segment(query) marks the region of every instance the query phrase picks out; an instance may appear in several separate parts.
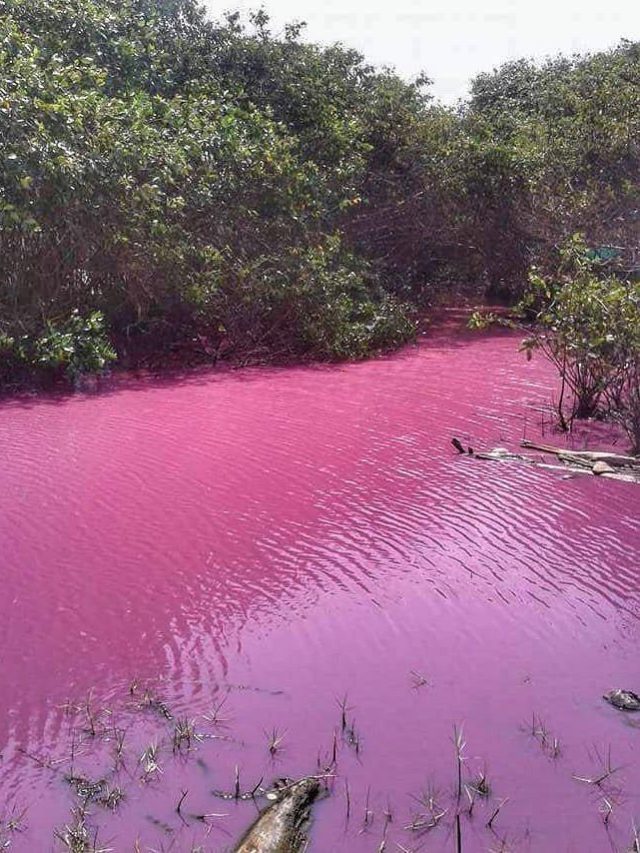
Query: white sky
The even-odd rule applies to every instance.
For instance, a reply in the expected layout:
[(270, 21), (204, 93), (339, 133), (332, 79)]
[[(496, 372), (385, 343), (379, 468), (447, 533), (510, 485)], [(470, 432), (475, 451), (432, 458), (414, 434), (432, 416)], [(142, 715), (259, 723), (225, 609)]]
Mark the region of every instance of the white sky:
[(323, 43), (342, 42), (361, 51), (371, 63), (393, 65), (403, 76), (412, 77), (424, 70), (434, 81), (433, 93), (449, 103), (466, 94), (469, 80), (478, 72), (491, 69), (509, 59), (526, 56), (543, 57), (557, 53), (604, 49), (615, 45), (621, 38), (640, 39), (640, 0), (472, 0), (339, 0), (222, 0), (204, 0), (214, 18), (227, 9), (246, 11), (264, 6), (276, 29), (293, 20), (307, 21), (306, 39)]

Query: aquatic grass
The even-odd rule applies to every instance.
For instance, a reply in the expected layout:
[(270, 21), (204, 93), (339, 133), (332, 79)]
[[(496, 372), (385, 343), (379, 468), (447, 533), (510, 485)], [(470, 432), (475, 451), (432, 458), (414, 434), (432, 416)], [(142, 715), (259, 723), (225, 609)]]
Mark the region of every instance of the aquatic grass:
[(0, 818), (0, 850), (8, 849), (13, 845), (13, 840), (12, 836), (17, 833), (23, 833), (27, 828), (25, 818), (27, 811), (26, 807), (19, 811), (15, 803), (9, 812)]
[(337, 765), (338, 741), (338, 735), (336, 730), (334, 728), (331, 751), (329, 754), (325, 754), (325, 760), (323, 761), (321, 752), (319, 750), (316, 762), (318, 770), (326, 774), (334, 770)]
[[(138, 707), (141, 709), (147, 709), (157, 714), (166, 720), (171, 721), (174, 719), (173, 715), (167, 704), (154, 692), (147, 687), (138, 701)], [(131, 695), (136, 695), (135, 692)]]
[(453, 740), (455, 751), (457, 777), (456, 792), (456, 798), (459, 803), (462, 796), (463, 787), (462, 778), (462, 768), (464, 760), (464, 750), (466, 746), (466, 742), (464, 740), (462, 726), (459, 730), (455, 724)]
[(414, 817), (410, 823), (404, 826), (405, 830), (418, 833), (422, 833), (436, 828), (448, 812), (448, 808), (441, 811), (428, 815), (419, 814)]
[(362, 826), (361, 833), (365, 832), (374, 819), (374, 814), (370, 807), (370, 786), (367, 787), (365, 802), (363, 820)]
[(116, 785), (115, 786), (108, 788), (104, 794), (97, 799), (98, 803), (104, 807), (112, 811), (116, 810), (125, 798), (125, 794), (122, 788)]
[(16, 751), (28, 758), (41, 768), (55, 771), (55, 764), (61, 762), (54, 762), (50, 756), (42, 757), (22, 747), (18, 747)]
[(436, 828), (448, 813), (449, 809), (441, 806), (439, 801), (441, 794), (434, 786), (430, 786), (418, 796), (412, 795), (412, 799), (414, 799), (421, 808), (421, 811), (414, 815), (410, 823), (404, 827), (406, 831), (411, 831), (417, 833), (424, 833)]
[(353, 748), (357, 755), (359, 755), (361, 746), (361, 739), (355, 727), (355, 717), (349, 723), (348, 712), (354, 709), (348, 705), (348, 697), (346, 693), (341, 700), (337, 700), (340, 711), (340, 725), (343, 738), (348, 745)]
[(265, 732), (265, 736), (267, 737), (268, 746), (268, 750), (272, 758), (276, 756), (282, 749), (282, 744), (287, 731), (280, 732), (277, 728), (274, 727), (271, 732)]
[(82, 808), (74, 808), (72, 812), (73, 821), (54, 831), (54, 836), (69, 853), (112, 853), (113, 848), (97, 844), (98, 830), (91, 831), (86, 823), (87, 812)]
[(28, 812), (27, 806), (18, 811), (17, 806), (14, 804), (11, 809), (8, 816), (4, 814), (0, 821), (0, 825), (4, 824), (6, 830), (12, 833), (20, 833), (26, 830), (25, 816)]
[[(483, 824), (495, 836), (495, 847), (501, 834), (499, 817), (508, 800), (491, 801), (492, 787), (487, 769), (470, 758), (462, 724), (455, 724), (452, 737), (455, 759), (455, 783), (442, 792), (431, 786), (412, 797), (418, 804), (397, 828), (410, 833), (408, 847), (421, 848), (422, 836), (440, 827), (446, 828), (448, 842), (459, 852), (467, 842), (465, 820), (477, 817), (482, 800), (490, 802), (483, 812)], [(113, 783), (111, 774), (123, 766), (127, 758), (131, 727), (128, 723), (117, 726), (113, 712), (107, 709), (100, 711), (90, 693), (80, 706), (78, 725), (69, 729), (73, 738), (72, 758), (83, 749), (102, 758), (106, 752), (109, 769), (105, 778), (91, 777), (80, 767), (60, 775), (75, 791), (83, 808), (91, 804), (115, 811), (125, 797), (126, 791)], [(160, 712), (154, 721), (147, 720), (143, 727), (158, 731), (158, 736), (139, 755), (139, 781), (146, 782), (162, 775), (161, 761), (173, 766), (170, 750), (186, 755), (198, 740), (209, 736), (198, 734), (195, 719), (179, 717), (166, 726), (166, 716)], [(371, 788), (367, 786), (364, 798), (354, 799), (349, 780), (344, 778), (345, 819), (353, 834), (371, 833), (372, 848), (381, 853), (389, 853), (389, 848), (408, 849), (397, 845), (389, 828), (393, 818), (390, 804), (385, 812), (372, 805)], [(347, 744), (360, 754), (361, 736), (346, 695), (338, 703), (340, 711), (339, 722), (335, 721), (329, 751), (318, 754), (318, 767), (324, 780), (331, 776)], [(241, 765), (234, 766), (233, 788), (229, 793), (210, 791), (214, 795), (237, 801), (256, 800), (261, 797), (277, 800), (290, 779), (264, 787), (262, 777), (250, 792), (241, 787)], [(202, 832), (216, 825), (223, 833), (227, 830), (218, 824), (228, 813), (208, 812), (192, 813), (188, 805), (188, 789), (179, 789), (173, 801), (174, 824), (194, 822), (206, 825)], [(605, 827), (614, 822), (616, 800), (601, 777), (616, 771), (609, 753), (602, 763), (602, 770), (587, 779), (596, 787), (603, 786), (600, 809)], [(58, 831), (81, 851), (99, 849), (89, 828), (80, 821), (72, 820)], [(546, 750), (553, 750), (555, 739), (542, 719), (534, 713), (529, 731)], [(156, 709), (157, 693), (134, 685), (131, 689), (136, 701), (127, 705), (130, 710)], [(275, 727), (264, 731), (268, 753), (273, 756), (281, 752), (286, 732)], [(226, 695), (216, 703), (207, 718), (211, 724), (223, 724)], [(170, 825), (148, 817), (160, 832), (171, 832)], [(93, 735), (87, 722), (87, 707), (95, 725)], [(51, 761), (38, 755), (36, 759), (44, 766), (50, 766)], [(0, 822), (0, 850), (4, 836)], [(136, 760), (132, 749), (131, 764)], [(73, 853), (74, 846), (65, 845)]]
[(175, 810), (177, 814), (181, 816), (182, 812), (182, 806), (188, 794), (188, 790), (186, 789), (181, 791), (181, 795), (178, 800)]
[(488, 799), (491, 795), (491, 787), (487, 778), (486, 770), (483, 770), (472, 782), (464, 784), (464, 790), (469, 802), (468, 814), (472, 816), (475, 803), (477, 797)]
[(489, 819), (486, 824), (486, 827), (490, 829), (493, 827), (493, 824), (496, 819), (505, 805), (510, 801), (509, 798), (503, 798), (498, 804), (492, 813)]
[(351, 810), (351, 800), (349, 784), (348, 779), (345, 779), (345, 792), (346, 814), (346, 823), (348, 823), (350, 818)]
[(600, 806), (600, 811), (603, 817), (603, 823), (608, 826), (614, 809), (614, 805), (613, 798), (605, 796), (604, 795), (602, 799)]
[[(91, 804), (116, 812), (128, 792), (111, 780), (127, 762), (133, 724), (117, 725), (113, 712), (96, 704), (93, 693), (89, 692), (84, 700), (76, 705), (68, 701), (64, 715), (80, 715), (65, 733), (71, 740), (71, 754), (54, 761), (68, 766), (56, 770), (53, 758), (33, 753), (32, 759), (38, 766), (53, 770), (75, 793), (79, 805), (64, 825), (54, 828), (56, 843), (72, 853), (101, 853), (109, 848), (98, 844), (93, 828), (88, 825), (86, 808)], [(162, 731), (138, 753), (138, 782), (146, 783), (163, 775), (162, 758), (168, 756), (170, 748), (185, 755), (195, 743), (208, 735), (199, 735), (195, 720), (180, 717), (169, 728), (162, 724)], [(187, 792), (183, 790), (174, 807), (183, 824), (191, 820), (204, 824), (208, 835), (210, 828), (228, 814), (211, 811), (191, 814), (185, 804)], [(148, 709), (158, 711), (157, 694), (134, 683), (129, 686), (129, 693), (136, 701), (125, 700), (129, 714)], [(268, 795), (261, 777), (249, 792), (243, 794), (240, 784), (240, 768), (236, 764), (234, 788), (231, 798), (246, 800)], [(90, 760), (102, 762), (106, 757), (108, 771), (105, 777), (94, 776), (83, 767), (76, 766), (78, 756), (85, 753), (91, 756)], [(275, 729), (267, 737), (274, 754), (282, 749), (283, 732)], [(170, 825), (147, 815), (149, 822), (161, 832), (175, 831)], [(5, 826), (0, 821), (0, 850), (8, 840)], [(223, 700), (214, 707), (212, 716), (220, 723)], [(167, 715), (161, 711), (157, 715), (160, 721), (152, 724), (157, 731)], [(334, 731), (333, 759), (337, 761), (337, 732)], [(279, 788), (272, 791), (272, 799), (279, 799)], [(332, 774), (325, 770), (321, 778), (325, 780)], [(134, 781), (135, 772), (126, 776)]]
[(266, 791), (261, 787), (265, 777), (261, 776), (257, 783), (249, 791), (242, 791), (240, 777), (240, 769), (238, 765), (235, 765), (234, 772), (234, 783), (233, 790), (229, 792), (224, 790), (216, 789), (211, 791), (212, 795), (221, 799), (228, 800), (255, 800), (257, 795), (266, 794), (267, 798), (272, 799), (276, 798), (275, 792), (273, 797), (269, 796), (270, 792)]
[(203, 736), (199, 734), (196, 728), (195, 720), (191, 720), (186, 718), (180, 718), (175, 722), (172, 739), (174, 753), (183, 751), (186, 747), (187, 750), (191, 749), (192, 745), (203, 740)]
[(140, 762), (143, 768), (143, 781), (147, 781), (155, 775), (163, 772), (159, 762), (159, 745), (155, 742), (153, 742), (146, 747), (140, 758)]
[(337, 700), (341, 713), (341, 731), (344, 732), (347, 727), (347, 716), (349, 711), (354, 709), (348, 705), (348, 696), (346, 693), (342, 699), (343, 700)]
[(124, 754), (125, 748), (125, 743), (127, 732), (123, 729), (119, 729), (114, 725), (113, 732), (112, 732), (114, 744), (113, 752), (114, 764), (114, 771), (117, 772), (120, 768), (125, 766)]
[(228, 725), (229, 719), (221, 716), (221, 712), (226, 704), (229, 697), (229, 692), (219, 702), (214, 705), (210, 713), (203, 715), (203, 719), (205, 720), (215, 727), (224, 727)]
[(346, 743), (352, 748), (353, 748), (355, 752), (359, 757), (361, 746), (361, 739), (359, 734), (355, 727), (355, 718), (351, 723), (346, 725), (344, 731)]
[(477, 793), (476, 789), (473, 786), (465, 784), (464, 789), (466, 795), (469, 801), (469, 806), (467, 812), (469, 816), (472, 816), (475, 804)]
[(549, 748), (549, 754), (551, 758), (556, 759), (560, 756), (561, 752), (560, 742), (559, 742), (558, 738), (554, 737)]
[(611, 756), (611, 749), (609, 746), (605, 756), (601, 756), (596, 749), (596, 757), (600, 765), (600, 772), (593, 776), (580, 776), (573, 774), (572, 778), (580, 782), (598, 787), (602, 786), (604, 782), (609, 780), (615, 774), (621, 770), (622, 766), (613, 766)]
[(335, 767), (337, 763), (337, 759), (338, 739), (337, 733), (334, 729), (333, 736), (332, 746), (331, 763), (331, 767)]
[(539, 744), (543, 752), (549, 757), (556, 760), (561, 754), (561, 750), (560, 741), (558, 737), (552, 734), (541, 717), (533, 713), (530, 728), (530, 734)]
[(387, 807), (383, 813), (384, 820), (383, 824), (382, 837), (376, 853), (386, 853), (387, 847), (387, 841), (388, 827), (393, 821), (393, 816), (390, 804), (388, 801)]
[(101, 709), (95, 709), (93, 705), (93, 690), (89, 690), (81, 709), (84, 712), (86, 724), (82, 731), (92, 737), (96, 737), (103, 729), (99, 728), (101, 719), (103, 712)]
[(419, 689), (429, 685), (428, 679), (424, 675), (414, 670), (410, 670), (410, 677), (412, 684), (413, 689)]
[(499, 843), (499, 847), (493, 847), (489, 848), (489, 853), (509, 853), (510, 849), (507, 837), (506, 836), (497, 839)]
[(248, 793), (249, 798), (254, 799), (261, 788), (262, 782), (264, 781), (264, 777), (261, 776), (257, 783), (254, 786)]
[(436, 811), (439, 809), (438, 801), (441, 795), (441, 792), (430, 784), (419, 796), (412, 795), (412, 798), (426, 810), (431, 812)]

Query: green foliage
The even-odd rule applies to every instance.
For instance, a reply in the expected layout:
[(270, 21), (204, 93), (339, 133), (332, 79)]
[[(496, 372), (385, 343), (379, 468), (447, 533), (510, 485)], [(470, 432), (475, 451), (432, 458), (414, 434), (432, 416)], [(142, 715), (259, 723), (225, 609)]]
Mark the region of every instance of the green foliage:
[(110, 0), (6, 0), (0, 19), (0, 226), (0, 335), (22, 342), (19, 363), (47, 369), (64, 364), (67, 371), (102, 367), (108, 350), (82, 342), (77, 317), (104, 318), (104, 331), (119, 354), (135, 360), (138, 353), (200, 344), (203, 353), (352, 357), (405, 340), (412, 327), (401, 304), (385, 292), (379, 273), (343, 245), (340, 224), (345, 211), (359, 203), (359, 187), (372, 146), (365, 120), (372, 92), (389, 86), (390, 74), (376, 75), (355, 52), (336, 47), (325, 50), (299, 42), (295, 27), (281, 41), (270, 36), (264, 14), (255, 16), (253, 32), (243, 29), (234, 15), (221, 24), (210, 23), (192, 0), (131, 0), (124, 4)]
[(83, 373), (98, 373), (104, 371), (118, 357), (105, 334), (104, 319), (101, 313), (96, 311), (84, 317), (74, 310), (69, 317), (62, 321), (47, 321), (44, 328), (38, 336), (25, 335), (18, 339), (0, 334), (0, 356), (2, 360), (0, 368), (0, 378), (6, 381), (24, 374), (38, 374), (56, 377), (63, 375), (72, 380)]
[[(473, 83), (471, 99), (463, 115), (474, 146), (481, 156), (477, 169), (466, 167), (479, 176), (479, 183), (473, 184), (483, 212), (487, 258), (494, 261), (494, 280), (501, 275), (514, 281), (516, 292), (524, 290), (526, 271), (531, 261), (552, 274), (559, 262), (555, 248), (577, 231), (584, 232), (591, 245), (608, 244), (622, 246), (621, 263), (628, 262), (637, 243), (640, 153), (640, 43), (624, 42), (610, 52), (550, 60), (541, 66), (525, 61), (509, 63), (491, 74), (480, 75)], [(497, 175), (486, 185), (488, 171)]]
[(104, 370), (110, 362), (116, 359), (116, 354), (104, 335), (104, 318), (100, 312), (94, 312), (83, 318), (75, 310), (66, 321), (58, 325), (49, 322), (45, 331), (38, 337), (33, 345), (32, 352), (25, 345), (25, 355), (32, 358), (35, 363), (55, 372), (63, 370), (70, 378), (84, 372), (95, 373)]
[(585, 231), (590, 245), (622, 247), (603, 261), (613, 276), (627, 265), (638, 225), (640, 47), (628, 42), (607, 53), (551, 61), (540, 67), (527, 62), (512, 63), (475, 81), (469, 103), (452, 110), (432, 102), (425, 77), (408, 84), (388, 70), (375, 70), (356, 52), (340, 46), (324, 48), (302, 41), (300, 24), (275, 37), (262, 10), (245, 27), (236, 13), (212, 22), (195, 0), (2, 0), (0, 8), (0, 382), (31, 370), (101, 368), (100, 356), (73, 344), (78, 359), (58, 360), (76, 318), (104, 317), (98, 337), (129, 362), (186, 348), (202, 356), (352, 358), (405, 341), (415, 330), (407, 303), (422, 307), (434, 293), (456, 286), (485, 287), (496, 297), (511, 299), (523, 292), (532, 261), (547, 278), (560, 264), (556, 247), (575, 231)]
[(483, 331), (499, 323), (500, 319), (494, 312), (474, 311), (469, 318), (467, 325), (470, 330), (477, 331)]
[[(561, 251), (562, 265), (557, 277), (549, 279), (534, 271), (531, 276), (532, 300), (543, 305), (537, 316), (538, 328), (524, 344), (526, 350), (540, 349), (558, 368), (563, 384), (571, 392), (572, 406), (568, 421), (574, 417), (609, 416), (620, 422), (629, 436), (636, 451), (640, 450), (640, 285), (621, 280), (615, 276), (598, 274), (598, 264), (588, 253), (581, 237), (576, 235)], [(560, 398), (561, 418), (567, 420)]]

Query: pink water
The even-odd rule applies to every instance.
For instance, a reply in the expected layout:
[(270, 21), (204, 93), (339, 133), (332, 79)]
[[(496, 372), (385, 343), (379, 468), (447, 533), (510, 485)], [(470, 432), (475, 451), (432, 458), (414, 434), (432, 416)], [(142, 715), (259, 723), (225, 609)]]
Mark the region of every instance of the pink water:
[[(449, 444), (452, 434), (479, 446), (516, 447), (523, 434), (536, 438), (554, 387), (554, 373), (542, 360), (525, 362), (511, 333), (470, 335), (440, 331), (398, 354), (361, 364), (199, 373), (160, 380), (121, 378), (100, 393), (4, 401), (0, 406), (0, 743), (0, 791), (5, 817), (27, 808), (20, 831), (6, 833), (15, 851), (60, 850), (52, 832), (69, 820), (75, 797), (61, 776), (68, 767), (72, 722), (61, 705), (94, 689), (95, 700), (126, 722), (128, 750), (122, 783), (128, 795), (114, 815), (92, 805), (88, 819), (112, 849), (225, 851), (256, 813), (254, 804), (216, 799), (211, 789), (232, 789), (236, 764), (245, 788), (276, 776), (316, 773), (319, 752), (325, 765), (337, 730), (337, 759), (330, 796), (316, 806), (312, 851), (378, 851), (389, 809), (386, 850), (455, 850), (453, 724), (464, 727), (465, 781), (485, 768), (493, 794), (462, 819), (463, 850), (626, 851), (632, 842), (632, 820), (640, 817), (640, 736), (633, 719), (602, 702), (603, 690), (619, 686), (640, 691), (639, 622), (640, 489), (633, 485), (458, 457)], [(198, 730), (230, 739), (204, 739), (187, 759), (171, 753), (170, 724), (133, 711), (127, 687), (133, 678), (152, 683), (175, 715), (195, 719)], [(436, 828), (420, 837), (406, 827), (422, 808), (415, 799), (431, 785), (447, 813)], [(82, 736), (73, 768), (106, 774), (110, 744)], [(163, 772), (155, 781), (141, 783), (138, 759), (149, 738), (158, 742)], [(357, 753), (341, 734), (338, 700), (346, 694), (361, 744)], [(617, 769), (600, 787), (579, 782), (572, 775), (598, 777), (608, 750)], [(203, 718), (227, 694), (224, 729)], [(546, 748), (530, 731), (534, 713), (548, 732)], [(280, 751), (270, 756), (266, 733), (285, 732)], [(503, 797), (508, 799), (489, 830), (484, 824)], [(203, 823), (188, 816), (197, 812), (226, 814)], [(174, 809), (183, 790), (188, 792), (182, 819)], [(347, 821), (345, 783), (352, 803)]]

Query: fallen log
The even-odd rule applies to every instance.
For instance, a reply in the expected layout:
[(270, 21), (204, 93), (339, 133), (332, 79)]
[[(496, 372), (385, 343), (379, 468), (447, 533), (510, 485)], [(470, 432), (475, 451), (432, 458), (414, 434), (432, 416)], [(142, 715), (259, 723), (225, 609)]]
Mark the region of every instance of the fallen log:
[[(468, 455), (479, 460), (507, 462), (512, 461), (521, 462), (541, 468), (563, 471), (567, 474), (582, 474), (640, 484), (640, 459), (602, 452), (578, 451), (571, 451), (523, 440), (520, 446), (533, 450), (555, 455), (560, 464), (556, 465), (543, 462), (532, 456), (512, 452), (505, 448), (499, 447), (485, 451), (467, 450)], [(456, 448), (460, 442), (456, 439), (452, 442)], [(627, 464), (626, 460), (631, 460), (634, 464)], [(612, 464), (611, 459), (615, 459), (617, 464)]]
[(314, 777), (307, 777), (278, 789), (274, 794), (277, 798), (272, 804), (262, 811), (233, 849), (233, 853), (296, 853), (305, 849), (307, 842), (307, 831), (311, 816), (311, 808), (321, 791), (320, 781)]
[(603, 462), (614, 467), (640, 467), (640, 457), (617, 454), (606, 451), (575, 451), (543, 444), (539, 444), (525, 439), (521, 443), (521, 447), (555, 455), (560, 458), (565, 457), (578, 463), (582, 462), (594, 464), (598, 462)]

